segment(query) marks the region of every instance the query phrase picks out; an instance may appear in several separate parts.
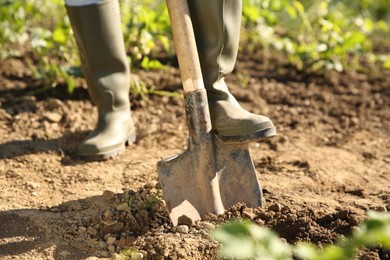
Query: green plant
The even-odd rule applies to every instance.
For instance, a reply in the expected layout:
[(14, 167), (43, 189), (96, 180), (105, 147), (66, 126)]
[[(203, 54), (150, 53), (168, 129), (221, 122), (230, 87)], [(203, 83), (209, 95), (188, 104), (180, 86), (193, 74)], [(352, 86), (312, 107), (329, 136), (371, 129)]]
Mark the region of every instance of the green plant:
[(31, 67), (33, 71), (34, 78), (40, 80), (45, 88), (54, 88), (61, 82), (65, 82), (68, 87), (68, 92), (72, 93), (74, 89), (74, 83), (73, 76), (81, 76), (81, 70), (68, 66), (63, 65), (66, 64), (78, 63), (78, 58), (75, 51), (69, 51), (74, 45), (73, 41), (69, 40), (71, 37), (70, 24), (66, 21), (58, 23), (53, 31), (52, 31), (39, 27), (31, 29), (31, 35), (32, 55), (38, 62)]
[[(387, 0), (323, 0), (319, 1), (309, 0), (243, 0), (243, 46), (250, 49), (262, 44), (265, 54), (271, 47), (287, 54), (291, 62), (300, 68), (314, 70), (356, 68), (361, 68), (361, 58), (373, 62), (380, 62), (386, 68), (390, 68), (390, 55), (385, 49), (378, 53), (374, 51), (376, 46), (387, 45), (390, 40), (390, 9)], [(68, 91), (72, 93), (74, 86), (74, 78), (81, 75), (77, 50), (66, 14), (63, 0), (0, 0), (0, 59), (15, 57), (25, 60), (30, 66), (33, 72), (32, 77), (43, 85), (43, 90), (65, 83), (68, 87)], [(120, 0), (124, 37), (132, 67), (148, 70), (165, 68), (161, 61), (161, 57), (168, 58), (173, 55), (172, 37), (167, 9), (163, 0)], [(149, 88), (144, 94), (172, 95)]]
[(280, 259), (282, 260), (294, 258), (312, 260), (336, 260), (355, 259), (359, 249), (365, 248), (382, 247), (386, 249), (390, 249), (390, 214), (370, 211), (366, 220), (355, 229), (349, 237), (339, 239), (332, 245), (328, 245), (321, 249), (309, 243), (299, 243), (296, 245), (290, 245), (281, 241), (277, 235), (272, 231), (248, 221), (242, 222), (234, 222), (223, 225), (211, 232), (211, 236), (222, 244), (221, 256), (227, 258)]
[(123, 251), (119, 254), (114, 255), (111, 259), (114, 260), (139, 260), (144, 259), (143, 255), (140, 253), (139, 253), (137, 249), (130, 248)]
[[(359, 68), (360, 64), (359, 56), (364, 57), (368, 60), (377, 61), (381, 60), (373, 52), (373, 46), (372, 36), (390, 32), (387, 23), (380, 19), (383, 15), (374, 17), (372, 13), (364, 11), (359, 4), (351, 10), (349, 2), (332, 0), (313, 1), (309, 0), (304, 1), (292, 0), (246, 0), (243, 11), (245, 28), (249, 28), (248, 39), (263, 45), (266, 51), (271, 47), (287, 53), (290, 59), (297, 67), (316, 71), (324, 69), (333, 69), (341, 71), (345, 68)], [(356, 2), (373, 2), (370, 0), (360, 0)], [(379, 10), (389, 10), (387, 6)]]
[(10, 57), (23, 57), (29, 65), (32, 71), (33, 78), (42, 82), (43, 90), (55, 87), (61, 82), (65, 82), (68, 86), (68, 91), (72, 92), (74, 87), (73, 74), (75, 70), (63, 65), (74, 63), (78, 60), (74, 47), (74, 43), (71, 39), (69, 22), (66, 18), (62, 0), (43, 0), (39, 2), (32, 0), (10, 1), (5, 0), (0, 3), (0, 26), (3, 28), (0, 31), (0, 57), (3, 59)]
[(28, 27), (25, 22), (27, 14), (26, 15), (26, 10), (35, 10), (35, 7), (32, 2), (20, 3), (22, 2), (16, 3), (9, 0), (0, 0), (0, 25), (2, 29), (0, 31), (0, 58), (4, 59), (11, 56), (20, 56), (22, 52), (18, 49), (26, 43), (28, 39), (28, 35), (27, 31)]
[(236, 258), (245, 259), (254, 258), (268, 260), (274, 259), (275, 260), (283, 260), (287, 259), (292, 255), (290, 246), (280, 240), (278, 236), (271, 230), (257, 225), (249, 221), (243, 222), (232, 222), (232, 223), (220, 226), (211, 232), (211, 236), (222, 244), (222, 247), (220, 252), (222, 257), (227, 258)]
[[(68, 92), (72, 92), (74, 88), (74, 78), (82, 75), (76, 47), (62, 0), (44, 0), (40, 1), (34, 0), (22, 0), (18, 1), (0, 0), (0, 27), (0, 58), (5, 59), (11, 57), (24, 57), (32, 71), (32, 77), (40, 82), (43, 86), (42, 91), (55, 87), (62, 82), (68, 86)], [(163, 65), (155, 58), (159, 52), (170, 52), (170, 33), (169, 20), (164, 1), (127, 1), (121, 1), (122, 19), (126, 44), (129, 48), (129, 55), (135, 65), (147, 70), (154, 69), (164, 69)], [(169, 94), (151, 89), (143, 93)], [(136, 91), (141, 89), (135, 87)]]
[(146, 83), (144, 81), (137, 79), (132, 79), (130, 87), (130, 91), (131, 93), (140, 95), (142, 99), (146, 99), (148, 95), (153, 95), (166, 96), (173, 97), (182, 98), (182, 94), (181, 94), (177, 92), (171, 92), (162, 90), (158, 90), (153, 86), (148, 87)]
[(164, 67), (158, 60), (154, 58), (162, 52), (168, 53), (171, 49), (170, 40), (172, 38), (168, 13), (164, 1), (155, 1), (151, 0), (145, 1), (135, 0), (137, 1), (121, 1), (122, 20), (124, 27), (124, 35), (126, 46), (129, 47), (130, 56), (134, 63), (140, 64), (141, 68), (148, 70), (151, 69), (160, 69)]

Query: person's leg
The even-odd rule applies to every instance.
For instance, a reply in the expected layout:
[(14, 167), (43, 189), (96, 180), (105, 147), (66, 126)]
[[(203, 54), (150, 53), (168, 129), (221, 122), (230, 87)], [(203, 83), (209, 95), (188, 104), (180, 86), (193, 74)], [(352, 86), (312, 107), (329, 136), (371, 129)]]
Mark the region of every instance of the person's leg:
[(240, 35), (242, 8), (242, 1), (238, 0), (214, 0), (210, 1), (196, 0), (188, 1), (188, 2), (193, 23), (204, 81), (208, 96), (212, 126), (217, 135), (224, 141), (239, 142), (251, 141), (276, 135), (276, 130), (271, 120), (264, 116), (251, 113), (243, 109), (229, 91), (224, 79), (234, 68), (237, 55)]
[(88, 87), (88, 91), (92, 100), (98, 108), (98, 121), (95, 130), (89, 134), (79, 147), (79, 155), (85, 159), (96, 160), (100, 160), (107, 159), (123, 151), (126, 143), (135, 141), (135, 128), (131, 115), (129, 98), (130, 78), (130, 73), (129, 62), (126, 53), (121, 26), (119, 5), (117, 0), (83, 0), (79, 1), (73, 0), (66, 0), (66, 8), (72, 27), (79, 51), (84, 74)]

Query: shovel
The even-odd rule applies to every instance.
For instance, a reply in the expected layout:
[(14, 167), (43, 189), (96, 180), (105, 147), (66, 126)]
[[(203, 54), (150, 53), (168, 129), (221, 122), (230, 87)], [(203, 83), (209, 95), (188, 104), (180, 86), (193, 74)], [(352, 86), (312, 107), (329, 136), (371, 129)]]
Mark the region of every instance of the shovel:
[(262, 206), (262, 192), (249, 150), (249, 143), (232, 143), (222, 142), (213, 132), (210, 117), (206, 91), (204, 86), (198, 54), (190, 15), (187, 0), (166, 0), (172, 27), (175, 48), (178, 59), (184, 93), (187, 126), (189, 131), (188, 144), (186, 150), (178, 155), (159, 161), (157, 167), (164, 198), (170, 219), (175, 226), (189, 219), (193, 221), (199, 220), (209, 213), (222, 214), (224, 210), (241, 201), (250, 207)]

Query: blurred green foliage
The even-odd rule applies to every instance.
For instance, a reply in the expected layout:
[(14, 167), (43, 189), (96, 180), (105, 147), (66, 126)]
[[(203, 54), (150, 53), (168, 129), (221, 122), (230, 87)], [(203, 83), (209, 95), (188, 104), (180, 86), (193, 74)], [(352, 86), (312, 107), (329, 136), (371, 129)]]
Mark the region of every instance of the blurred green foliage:
[[(244, 0), (242, 45), (246, 48), (257, 48), (261, 45), (266, 53), (271, 48), (287, 54), (291, 62), (300, 69), (319, 71), (325, 69), (334, 69), (340, 71), (344, 69), (362, 69), (363, 64), (381, 63), (385, 68), (390, 68), (389, 44), (390, 40), (390, 6), (387, 0), (319, 0)], [(63, 0), (0, 0), (0, 58), (17, 57), (24, 58), (31, 67), (34, 78), (42, 81), (45, 86), (54, 87), (60, 82), (67, 82), (70, 93), (74, 88), (73, 78), (80, 75), (79, 62), (75, 44), (65, 10)], [(144, 69), (160, 69), (164, 67), (158, 57), (173, 56), (172, 39), (168, 14), (163, 0), (120, 0), (125, 41), (132, 66)]]
[(300, 242), (295, 245), (291, 245), (281, 241), (279, 237), (271, 230), (267, 228), (259, 226), (252, 222), (247, 221), (243, 222), (238, 221), (219, 226), (211, 232), (211, 236), (222, 244), (221, 256), (226, 259), (246, 259), (279, 260), (297, 259), (316, 260), (340, 260), (355, 259), (360, 249), (381, 247), (388, 250), (390, 249), (390, 214), (386, 212), (379, 212), (369, 211), (367, 219), (354, 230), (351, 235), (345, 238), (340, 238), (332, 245), (327, 245), (320, 249), (314, 245), (309, 243)]
[(255, 224), (249, 221), (241, 222), (237, 221), (222, 225), (211, 231), (211, 236), (216, 240), (222, 244), (220, 254), (225, 259), (252, 259), (275, 260), (281, 260), (290, 259), (292, 254), (290, 246), (286, 243), (281, 241), (277, 234), (275, 234), (272, 230)]
[(249, 32), (247, 37), (251, 41), (263, 45), (264, 49), (273, 48), (287, 53), (291, 62), (301, 69), (310, 69), (316, 71), (324, 69), (333, 69), (340, 71), (346, 68), (359, 68), (363, 61), (382, 62), (389, 59), (389, 55), (385, 53), (374, 55), (374, 39), (381, 39), (382, 43), (390, 40), (389, 22), (390, 18), (390, 6), (383, 1), (363, 0), (352, 1), (342, 0), (324, 0), (320, 1), (308, 0), (244, 0), (245, 5), (244, 12), (244, 27)]

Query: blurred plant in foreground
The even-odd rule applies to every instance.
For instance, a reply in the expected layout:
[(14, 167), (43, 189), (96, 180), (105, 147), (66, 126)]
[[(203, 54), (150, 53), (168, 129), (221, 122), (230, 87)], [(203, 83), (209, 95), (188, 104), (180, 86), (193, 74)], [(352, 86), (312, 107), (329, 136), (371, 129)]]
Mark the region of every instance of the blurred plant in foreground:
[(390, 250), (390, 213), (368, 211), (368, 218), (355, 229), (349, 237), (339, 239), (332, 245), (328, 245), (321, 249), (309, 243), (301, 242), (295, 245), (290, 245), (282, 241), (274, 232), (269, 229), (248, 221), (240, 222), (233, 222), (229, 224), (221, 225), (211, 232), (211, 236), (223, 245), (220, 252), (222, 257), (227, 258), (234, 258), (272, 260), (284, 260), (296, 258), (298, 259), (317, 260), (337, 260), (354, 259), (360, 250), (366, 247), (369, 248), (381, 247)]

